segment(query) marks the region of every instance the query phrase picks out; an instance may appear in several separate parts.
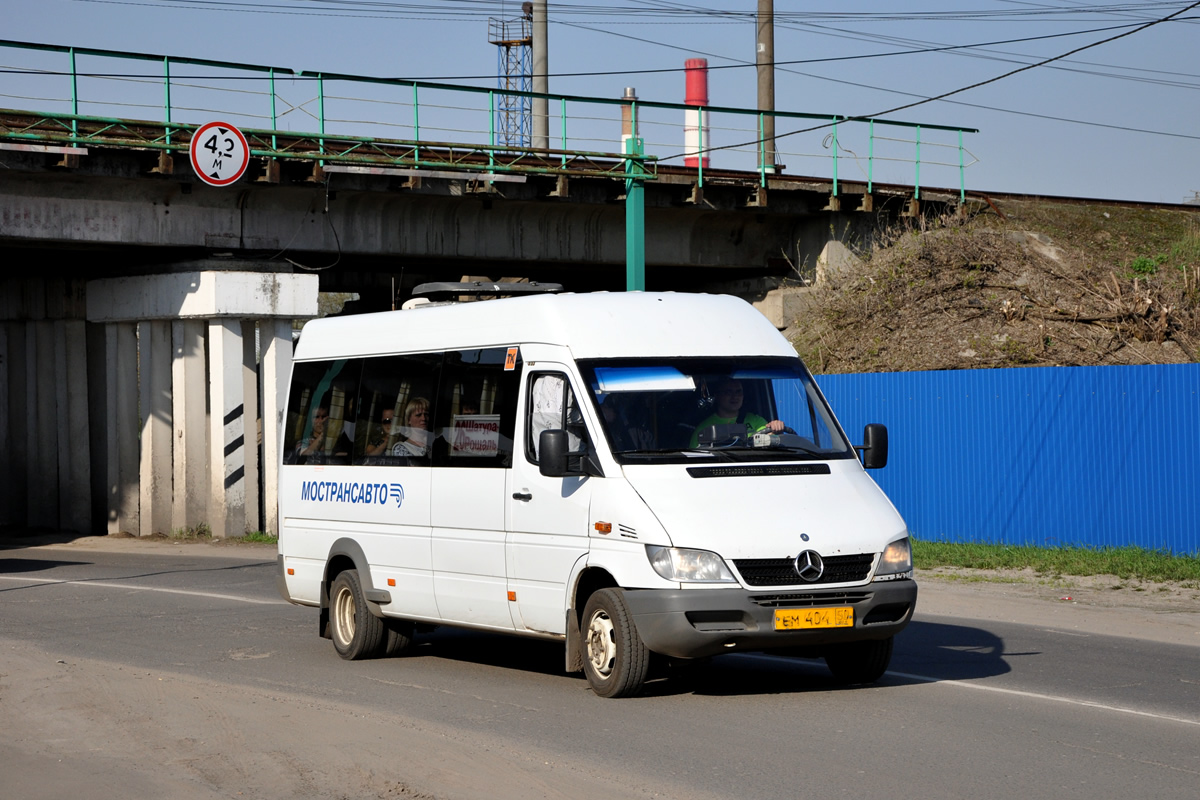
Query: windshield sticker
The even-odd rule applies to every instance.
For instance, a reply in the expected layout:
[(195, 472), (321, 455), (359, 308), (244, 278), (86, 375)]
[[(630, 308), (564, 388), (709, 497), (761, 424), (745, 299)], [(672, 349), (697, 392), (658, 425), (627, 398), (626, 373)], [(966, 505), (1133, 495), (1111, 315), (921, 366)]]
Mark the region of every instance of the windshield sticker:
[(303, 481), (301, 485), (301, 500), (325, 503), (386, 504), (390, 499), (398, 509), (404, 501), (404, 491), (401, 483), (372, 483), (329, 481)]
[(511, 371), (515, 369), (519, 347), (508, 347), (504, 365), (504, 371)]

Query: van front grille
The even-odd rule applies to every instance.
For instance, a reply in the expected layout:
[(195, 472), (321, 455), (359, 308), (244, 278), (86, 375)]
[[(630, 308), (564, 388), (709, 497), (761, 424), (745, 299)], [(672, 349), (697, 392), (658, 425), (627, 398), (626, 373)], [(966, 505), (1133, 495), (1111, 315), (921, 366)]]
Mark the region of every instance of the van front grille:
[(751, 595), (750, 600), (761, 607), (772, 608), (794, 608), (826, 606), (841, 604), (858, 604), (871, 600), (872, 592), (842, 592), (838, 593), (808, 594), (798, 593), (759, 595)]
[(874, 554), (859, 554), (857, 555), (823, 557), (824, 572), (818, 580), (810, 582), (804, 580), (796, 573), (793, 558), (733, 560), (735, 565), (747, 584), (753, 586), (814, 585), (837, 583), (851, 583), (865, 581), (869, 575), (874, 561)]

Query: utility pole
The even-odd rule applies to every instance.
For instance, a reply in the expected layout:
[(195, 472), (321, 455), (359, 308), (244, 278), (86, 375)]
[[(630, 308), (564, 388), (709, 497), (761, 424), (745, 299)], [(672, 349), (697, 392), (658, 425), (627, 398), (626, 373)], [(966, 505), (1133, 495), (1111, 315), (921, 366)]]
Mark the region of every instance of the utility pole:
[[(547, 22), (547, 0), (533, 0), (532, 7), (533, 40), (532, 45), (532, 92), (546, 95), (549, 91), (548, 81)], [(532, 101), (532, 148), (537, 149), (548, 149), (549, 143), (548, 100), (544, 97), (535, 97)]]
[[(758, 109), (762, 112), (771, 112), (775, 111), (774, 64), (775, 59), (774, 43), (773, 0), (758, 0), (757, 20), (756, 24), (757, 34), (756, 50)], [(762, 143), (760, 147), (760, 161), (767, 171), (773, 173), (777, 162), (775, 144), (775, 120), (772, 114), (764, 114), (762, 120)]]

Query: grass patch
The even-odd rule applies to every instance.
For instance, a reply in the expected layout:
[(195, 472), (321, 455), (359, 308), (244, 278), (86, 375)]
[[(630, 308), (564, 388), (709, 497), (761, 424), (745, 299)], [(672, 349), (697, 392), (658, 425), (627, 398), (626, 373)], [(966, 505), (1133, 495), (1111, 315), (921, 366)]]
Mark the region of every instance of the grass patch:
[(1200, 556), (1175, 556), (1165, 552), (1132, 547), (1080, 548), (1045, 548), (991, 544), (931, 542), (913, 539), (912, 544), (914, 566), (919, 569), (930, 569), (943, 566), (971, 569), (1006, 570), (1033, 569), (1038, 575), (1069, 576), (1113, 575), (1123, 580), (1136, 580), (1162, 583), (1169, 581), (1200, 584)]
[(171, 540), (191, 542), (204, 541), (211, 541), (212, 537), (211, 529), (209, 525), (205, 523), (200, 523), (194, 527), (188, 528), (182, 528), (173, 530), (169, 537)]
[(267, 544), (278, 544), (278, 537), (261, 531), (252, 531), (246, 533), (246, 535), (240, 539), (231, 540), (237, 542)]

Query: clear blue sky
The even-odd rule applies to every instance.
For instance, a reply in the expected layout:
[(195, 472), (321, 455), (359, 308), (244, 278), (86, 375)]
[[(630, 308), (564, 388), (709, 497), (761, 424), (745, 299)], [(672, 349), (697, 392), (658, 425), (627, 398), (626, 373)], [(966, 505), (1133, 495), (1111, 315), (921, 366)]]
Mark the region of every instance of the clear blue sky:
[[(1199, 7), (1169, 21), (973, 89), (887, 115), (891, 119), (980, 129), (963, 141), (976, 162), (966, 170), (967, 189), (1177, 203), (1191, 199), (1200, 189), (1200, 20)], [(518, 17), (520, 2), (493, 0), (428, 0), (424, 3), (342, 0), (0, 0), (5, 10), (4, 37), (10, 40), (162, 54), (351, 74), (453, 81), (488, 87), (496, 85), (497, 48), (488, 41), (488, 17)], [(979, 0), (975, 2), (839, 2), (776, 0), (775, 54), (780, 66), (776, 76), (776, 106), (783, 111), (868, 116), (969, 86), (1132, 30), (1138, 26), (1186, 9), (1189, 2), (1082, 2), (1074, 0)], [(756, 0), (710, 0), (689, 4), (659, 0), (617, 0), (601, 4), (577, 0), (549, 3), (550, 92), (615, 97), (631, 85), (643, 100), (683, 102), (683, 72), (604, 74), (623, 71), (680, 69), (687, 57), (707, 57), (711, 68), (754, 61)], [(710, 104), (754, 108), (757, 100), (754, 67), (712, 70), (709, 81)], [(30, 108), (20, 75), (0, 74), (0, 106)], [(780, 151), (820, 151), (820, 136), (780, 142)], [(784, 157), (789, 172), (824, 174), (800, 157)], [(860, 177), (862, 164), (843, 164), (842, 178)], [(952, 172), (922, 182), (956, 187)], [(18, 57), (0, 48), (0, 63), (12, 68)], [(865, 146), (845, 131), (843, 145), (859, 151)], [(923, 160), (957, 155), (927, 151)]]

